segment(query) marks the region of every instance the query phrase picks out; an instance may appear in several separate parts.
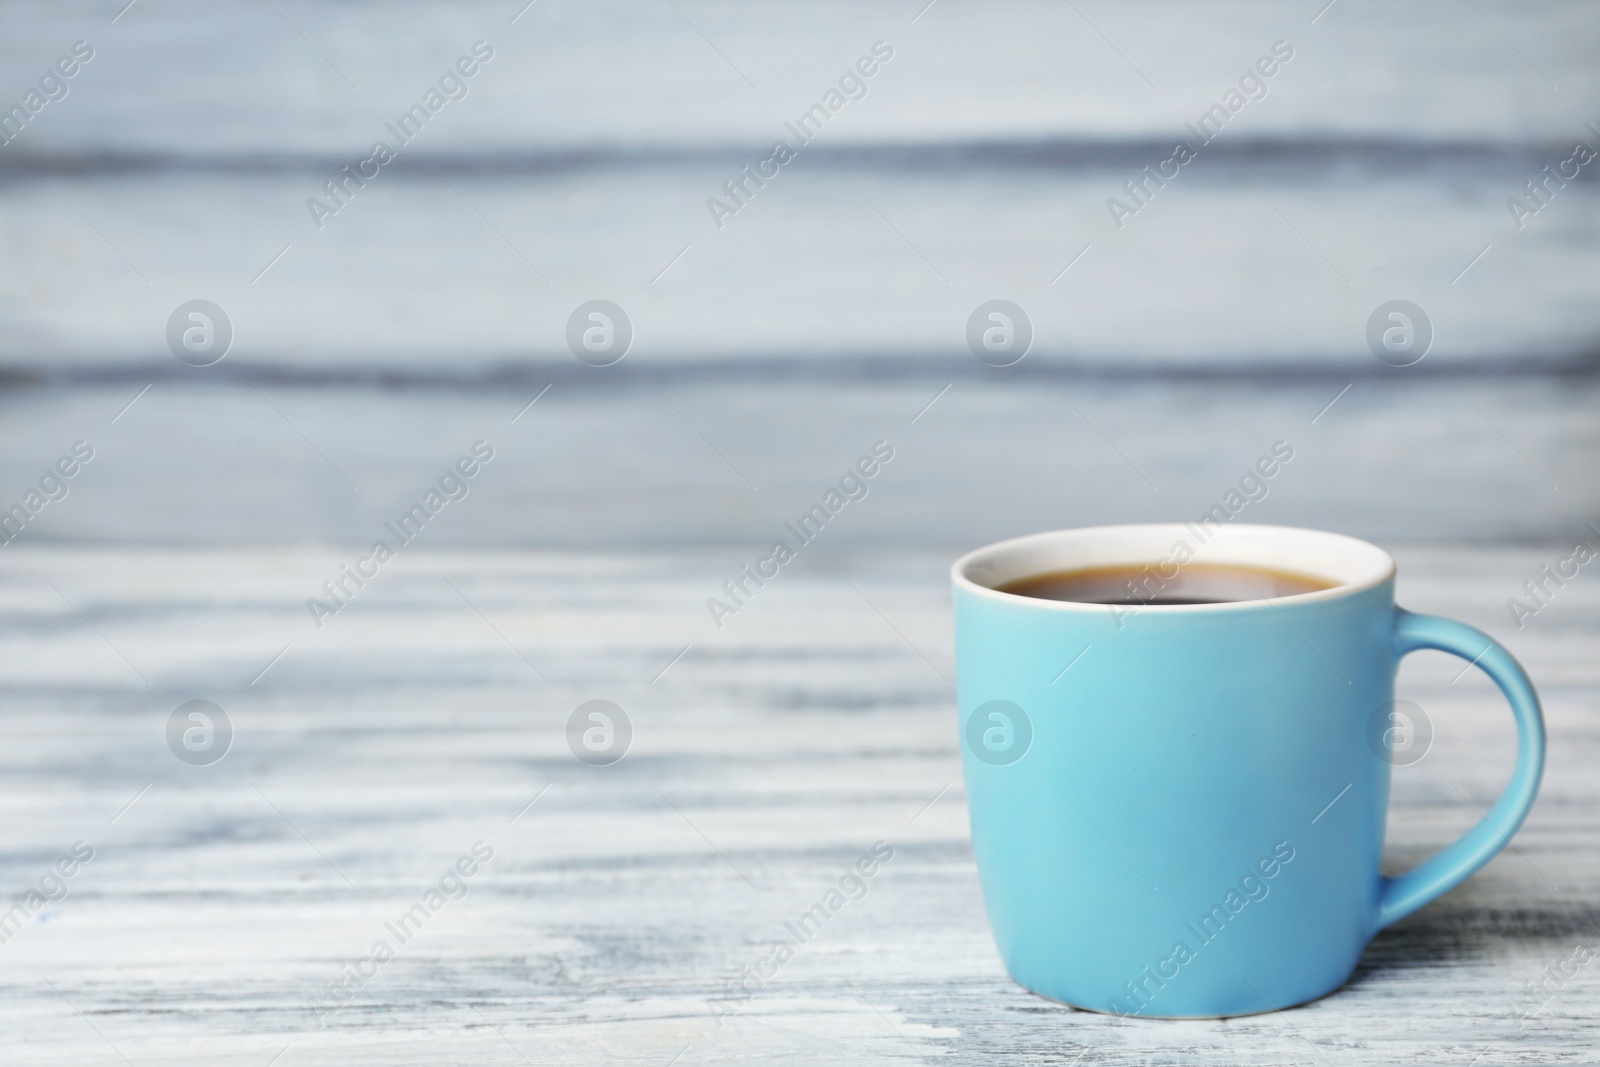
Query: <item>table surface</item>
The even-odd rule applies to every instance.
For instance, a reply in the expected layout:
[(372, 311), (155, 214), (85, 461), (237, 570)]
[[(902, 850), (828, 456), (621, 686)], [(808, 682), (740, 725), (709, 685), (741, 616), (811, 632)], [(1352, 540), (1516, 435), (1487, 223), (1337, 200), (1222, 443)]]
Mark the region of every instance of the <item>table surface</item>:
[[(94, 855), (0, 949), (0, 1015), (11, 1063), (274, 1064), (696, 1063), (1057, 1062), (1394, 1063), (1594, 1062), (1600, 964), (1559, 983), (1531, 1019), (1516, 1014), (1525, 985), (1599, 939), (1595, 758), (1600, 736), (1600, 672), (1592, 655), (1600, 613), (1600, 586), (1577, 580), (1521, 632), (1510, 627), (1503, 596), (1548, 555), (1535, 548), (1401, 547), (1401, 601), (1477, 623), (1507, 641), (1540, 683), (1551, 735), (1542, 799), (1512, 847), (1458, 890), (1376, 938), (1345, 988), (1302, 1009), (1230, 1021), (1125, 1022), (1048, 1003), (1009, 981), (990, 941), (973, 866), (953, 718), (950, 615), (941, 553), (858, 554), (844, 564), (794, 568), (718, 631), (700, 613), (726, 554), (426, 552), (402, 556), (318, 631), (290, 590), (312, 589), (342, 558), (314, 549), (185, 550), (13, 545), (0, 560), (6, 655), (3, 885), (17, 901), (81, 841)], [(1489, 683), (1442, 656), (1408, 659), (1399, 690), (1430, 713), (1437, 738), (1426, 759), (1397, 770), (1385, 867), (1408, 867), (1464, 830), (1504, 784), (1515, 744), (1509, 716)], [(875, 842), (893, 847), (893, 860), (736, 1014), (717, 1023), (708, 1007)], [(606, 768), (579, 763), (565, 740), (568, 715), (591, 698), (622, 706), (634, 730), (625, 758)], [(222, 706), (234, 732), (225, 758), (205, 767), (178, 761), (163, 734), (174, 707), (194, 698)], [(404, 943), (389, 930), (478, 843), (493, 855)], [(341, 1010), (320, 1017), (337, 982), (348, 981)], [(394, 958), (369, 963), (381, 938)]]

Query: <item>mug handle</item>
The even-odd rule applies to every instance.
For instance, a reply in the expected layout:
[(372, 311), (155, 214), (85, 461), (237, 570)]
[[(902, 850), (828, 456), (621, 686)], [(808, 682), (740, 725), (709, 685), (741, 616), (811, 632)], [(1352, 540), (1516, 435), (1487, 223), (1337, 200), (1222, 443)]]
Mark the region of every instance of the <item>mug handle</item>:
[(1527, 674), (1509, 651), (1484, 633), (1459, 621), (1396, 609), (1394, 632), (1395, 660), (1417, 650), (1430, 649), (1451, 653), (1478, 666), (1495, 682), (1510, 703), (1518, 734), (1518, 755), (1513, 774), (1503, 794), (1484, 818), (1461, 838), (1420, 865), (1396, 877), (1381, 876), (1375, 929), (1385, 928), (1452, 889), (1482, 867), (1504, 847), (1523, 822), (1536, 797), (1544, 765), (1545, 732), (1539, 700)]

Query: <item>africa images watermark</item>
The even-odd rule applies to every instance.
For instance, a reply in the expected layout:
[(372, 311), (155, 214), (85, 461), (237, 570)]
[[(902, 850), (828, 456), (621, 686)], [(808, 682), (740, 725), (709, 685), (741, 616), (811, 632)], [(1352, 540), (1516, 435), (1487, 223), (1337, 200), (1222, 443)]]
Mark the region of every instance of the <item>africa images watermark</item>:
[[(1262, 455), (1212, 507), (1202, 514), (1197, 521), (1185, 523), (1185, 527), (1193, 536), (1198, 545), (1204, 545), (1224, 523), (1230, 522), (1250, 504), (1264, 500), (1270, 493), (1270, 481), (1295, 457), (1294, 449), (1286, 440), (1273, 443), (1270, 453)], [(1134, 616), (1146, 605), (1159, 598), (1167, 585), (1178, 578), (1183, 567), (1195, 557), (1197, 546), (1180, 537), (1166, 555), (1152, 564), (1143, 565), (1139, 580), (1130, 579), (1124, 584), (1133, 605), (1108, 604), (1118, 629), (1122, 628), (1124, 619)]]
[(816, 937), (833, 916), (842, 911), (848, 903), (861, 900), (869, 894), (871, 880), (895, 855), (894, 847), (880, 840), (860, 856), (850, 868), (812, 906), (801, 913), (796, 921), (785, 921), (784, 928), (791, 937), (781, 937), (773, 943), (771, 950), (726, 983), (723, 996), (708, 999), (707, 1005), (720, 1030), (724, 1018), (737, 1014), (796, 954), (798, 950)]
[(1197, 958), (1199, 951), (1216, 939), (1250, 904), (1264, 901), (1270, 893), (1270, 883), (1296, 856), (1294, 848), (1285, 840), (1274, 845), (1271, 853), (1263, 856), (1237, 880), (1237, 888), (1230, 888), (1223, 897), (1221, 903), (1212, 905), (1197, 921), (1184, 922), (1184, 928), (1195, 943), (1193, 947), (1182, 936), (1176, 939), (1167, 956), (1142, 967), (1138, 977), (1125, 982), (1123, 988), (1128, 998), (1127, 1002), (1112, 997), (1105, 1010), (1120, 1017), (1136, 1016), (1145, 1011), (1169, 982), (1179, 977), (1182, 968)]
[[(1600, 553), (1585, 540), (1575, 541), (1570, 553), (1552, 564), (1541, 565), (1534, 577), (1521, 584), (1526, 599), (1508, 598), (1506, 605), (1518, 630), (1525, 628), (1529, 619), (1537, 615), (1547, 607), (1558, 592), (1579, 575), (1580, 569), (1596, 558)], [(1589, 528), (1600, 535), (1600, 528), (1590, 521)]]
[[(1597, 150), (1586, 141), (1576, 141), (1568, 157), (1553, 166), (1548, 164), (1541, 169), (1540, 176), (1527, 181), (1523, 188), (1526, 200), (1510, 196), (1506, 203), (1513, 223), (1518, 231), (1525, 228), (1527, 219), (1536, 215), (1549, 206), (1558, 192), (1581, 175), (1582, 169), (1597, 158)], [(1600, 137), (1600, 129), (1592, 122), (1587, 122), (1590, 131)]]
[(357, 559), (353, 565), (341, 564), (337, 576), (322, 583), (322, 591), (326, 599), (311, 597), (305, 601), (313, 623), (320, 631), (325, 618), (337, 614), (347, 606), (368, 582), (379, 574), (382, 566), (396, 557), (398, 550), (416, 539), (430, 520), (442, 512), (448, 503), (465, 499), (470, 493), (470, 481), (494, 456), (494, 449), (487, 441), (479, 440), (472, 445), (470, 453), (459, 458), (422, 497), (394, 521), (385, 521), (384, 528), (396, 540), (393, 547), (384, 539), (375, 540), (367, 554)]
[(69, 883), (82, 867), (94, 859), (94, 848), (81, 840), (74, 843), (70, 853), (62, 855), (39, 878), (22, 900), (0, 915), (0, 945), (8, 944), (47, 904), (66, 899), (69, 893)]
[(61, 56), (38, 80), (38, 89), (28, 89), (21, 102), (0, 112), (0, 145), (6, 145), (18, 137), (26, 126), (52, 102), (64, 100), (70, 92), (69, 81), (96, 55), (93, 48), (87, 41), (79, 40), (72, 45), (69, 54)]
[(1590, 944), (1579, 942), (1565, 959), (1545, 966), (1538, 979), (1524, 983), (1522, 998), (1512, 1005), (1512, 1014), (1517, 1018), (1519, 1030), (1526, 1028), (1528, 1022), (1537, 1016), (1566, 985), (1576, 979), (1584, 966), (1595, 957), (1596, 951)]
[(398, 949), (413, 939), (431, 917), (444, 909), (447, 904), (465, 898), (470, 891), (470, 879), (495, 856), (493, 847), (480, 839), (432, 884), (419, 899), (393, 921), (382, 924), (394, 943), (384, 936), (375, 940), (366, 955), (346, 965), (338, 978), (326, 983), (322, 998), (312, 1006), (320, 1028), (326, 1025), (327, 1018), (340, 1012), (355, 995), (379, 974), (383, 966), (397, 955)]
[(785, 140), (776, 140), (767, 154), (753, 166), (746, 164), (736, 177), (724, 182), (722, 188), (727, 199), (708, 198), (706, 204), (713, 223), (720, 231), (728, 217), (735, 215), (750, 203), (756, 192), (779, 175), (781, 168), (796, 159), (798, 148), (803, 147), (820, 134), (827, 122), (844, 109), (847, 103), (865, 98), (869, 92), (868, 82), (894, 55), (894, 49), (884, 40), (873, 42), (869, 54), (861, 56), (837, 79), (837, 88), (830, 87), (819, 102), (814, 104), (793, 121), (784, 123), (785, 129), (796, 139), (796, 147), (791, 147)]
[(381, 168), (392, 162), (398, 155), (449, 102), (465, 100), (470, 91), (468, 80), (476, 76), (495, 54), (488, 42), (480, 39), (471, 46), (470, 55), (463, 55), (439, 77), (437, 88), (430, 87), (423, 95), (421, 101), (412, 105), (393, 121), (384, 124), (397, 143), (393, 148), (383, 139), (375, 140), (368, 157), (353, 164), (344, 164), (335, 177), (324, 182), (323, 187), (327, 201), (313, 196), (305, 201), (312, 220), (319, 230), (325, 227), (325, 218), (337, 214), (351, 203), (358, 192), (381, 173)]
[(62, 455), (38, 479), (36, 488), (28, 488), (19, 502), (0, 512), (0, 544), (9, 544), (19, 537), (24, 527), (49, 504), (66, 498), (70, 490), (69, 482), (95, 457), (94, 449), (85, 439), (73, 443), (69, 454)]
[(1182, 174), (1181, 168), (1194, 160), (1198, 155), (1248, 103), (1265, 99), (1269, 92), (1268, 80), (1295, 56), (1294, 49), (1285, 40), (1272, 43), (1270, 54), (1262, 56), (1238, 78), (1238, 88), (1227, 89), (1220, 103), (1212, 104), (1195, 122), (1184, 122), (1189, 137), (1175, 145), (1170, 156), (1154, 165), (1143, 167), (1139, 175), (1123, 184), (1126, 200), (1113, 196), (1106, 201), (1111, 220), (1119, 231), (1125, 227), (1126, 219), (1141, 211), (1168, 182)]
[(870, 454), (861, 456), (826, 492), (820, 503), (815, 503), (794, 521), (784, 523), (784, 529), (796, 542), (792, 547), (786, 539), (775, 540), (769, 553), (751, 565), (742, 565), (735, 576), (722, 584), (725, 599), (709, 597), (706, 604), (714, 625), (721, 630), (725, 616), (735, 615), (753, 599), (754, 593), (779, 574), (781, 567), (796, 558), (799, 547), (811, 543), (834, 516), (842, 512), (848, 503), (866, 498), (869, 492), (869, 482), (894, 456), (894, 449), (886, 440), (879, 440), (872, 445)]

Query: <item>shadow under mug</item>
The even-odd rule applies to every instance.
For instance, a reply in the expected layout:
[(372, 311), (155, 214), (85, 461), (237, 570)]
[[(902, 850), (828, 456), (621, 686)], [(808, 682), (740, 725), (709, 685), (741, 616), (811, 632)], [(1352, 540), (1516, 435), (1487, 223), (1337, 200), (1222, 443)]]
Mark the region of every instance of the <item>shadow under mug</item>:
[[(1016, 981), (1035, 993), (1079, 1008), (1142, 1017), (1225, 1017), (1280, 1009), (1322, 996), (1344, 984), (1372, 935), (1461, 883), (1507, 844), (1536, 797), (1544, 759), (1544, 727), (1535, 689), (1509, 651), (1468, 625), (1395, 607), (1393, 558), (1367, 542), (1332, 533), (1273, 526), (1165, 524), (1091, 528), (1044, 533), (991, 545), (963, 557), (952, 566), (961, 742), (974, 849), (989, 921), (1003, 962)], [(1502, 797), (1471, 832), (1398, 878), (1379, 873), (1390, 783), (1393, 683), (1399, 658), (1420, 648), (1449, 651), (1488, 673), (1510, 702), (1520, 743), (1515, 768)], [(1275, 598), (1207, 604), (1119, 606), (1038, 599), (996, 591), (1013, 580), (1054, 571), (1127, 565), (1169, 578), (1190, 559), (1208, 565), (1239, 565), (1305, 574), (1335, 583), (1325, 590)]]

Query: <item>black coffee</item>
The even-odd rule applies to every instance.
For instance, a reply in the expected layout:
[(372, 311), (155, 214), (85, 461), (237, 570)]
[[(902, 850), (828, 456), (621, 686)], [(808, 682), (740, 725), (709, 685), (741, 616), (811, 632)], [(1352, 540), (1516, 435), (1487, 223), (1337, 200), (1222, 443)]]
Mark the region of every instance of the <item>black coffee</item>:
[(1338, 583), (1293, 572), (1251, 566), (1190, 563), (1182, 566), (1169, 563), (1164, 568), (1154, 564), (1140, 567), (1125, 565), (1057, 571), (1030, 576), (996, 587), (998, 591), (1023, 596), (1080, 603), (1154, 606), (1226, 603), (1290, 596), (1333, 588)]

